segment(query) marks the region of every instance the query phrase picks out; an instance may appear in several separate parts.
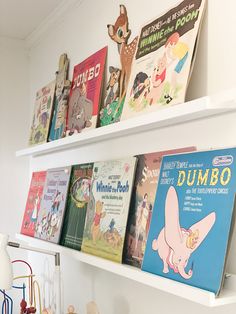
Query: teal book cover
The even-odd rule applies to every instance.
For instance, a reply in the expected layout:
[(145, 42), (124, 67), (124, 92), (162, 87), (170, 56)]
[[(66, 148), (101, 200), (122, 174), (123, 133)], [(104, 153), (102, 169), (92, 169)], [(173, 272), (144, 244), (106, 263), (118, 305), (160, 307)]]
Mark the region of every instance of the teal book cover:
[(219, 294), (224, 278), (225, 266), (234, 220), (234, 205), (236, 186), (236, 148), (225, 149), (166, 156), (163, 159), (159, 179), (158, 186), (146, 248), (142, 266), (143, 270), (152, 273), (193, 286)]
[(93, 169), (93, 163), (86, 163), (88, 164), (74, 165), (72, 169), (68, 199), (67, 202), (66, 210), (60, 242), (61, 245), (74, 249), (79, 250), (81, 249), (83, 234), (84, 227), (86, 216), (90, 190), (92, 173)]

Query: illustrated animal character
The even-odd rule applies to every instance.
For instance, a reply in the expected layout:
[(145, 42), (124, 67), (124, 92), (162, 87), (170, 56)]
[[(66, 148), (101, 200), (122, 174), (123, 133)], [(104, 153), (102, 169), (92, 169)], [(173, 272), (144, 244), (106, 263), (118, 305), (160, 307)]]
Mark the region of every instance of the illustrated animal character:
[(91, 121), (93, 110), (93, 102), (87, 98), (86, 98), (83, 87), (79, 88), (74, 89), (69, 102), (69, 107), (71, 111), (70, 110), (69, 116), (71, 117), (68, 128), (69, 128), (69, 133), (66, 134), (68, 135), (72, 135), (70, 134), (81, 132), (84, 128), (89, 127), (92, 125)]
[(101, 211), (103, 210), (103, 202), (102, 202), (98, 200), (96, 203), (95, 208), (95, 214), (93, 220), (93, 222), (91, 228), (91, 232), (93, 243), (96, 244), (97, 240), (99, 240), (101, 237), (100, 223), (101, 219), (105, 217), (106, 213), (106, 212)]
[(156, 104), (157, 104), (162, 94), (164, 85), (163, 83), (164, 83), (166, 77), (167, 59), (166, 53), (164, 53), (164, 55), (160, 58), (158, 60), (156, 66), (153, 71), (151, 80), (152, 86), (152, 87), (148, 96), (149, 104), (149, 105)]
[(114, 230), (112, 232), (109, 230), (107, 230), (104, 234), (104, 236), (103, 236), (106, 242), (114, 248), (117, 248), (122, 242), (122, 238), (119, 233), (117, 229), (115, 227)]
[(114, 25), (107, 25), (108, 29), (108, 33), (110, 37), (113, 41), (117, 43), (120, 56), (121, 68), (120, 81), (119, 104), (116, 109), (117, 113), (121, 103), (126, 94), (130, 77), (131, 71), (131, 67), (133, 59), (136, 49), (138, 38), (139, 37), (135, 37), (132, 42), (128, 44), (128, 40), (131, 34), (131, 30), (129, 29), (129, 25), (127, 11), (125, 5), (120, 5), (120, 14), (116, 21)]
[(193, 272), (191, 268), (187, 273), (185, 270), (190, 256), (201, 244), (215, 223), (216, 217), (215, 211), (211, 213), (201, 220), (189, 227), (189, 229), (180, 228), (179, 215), (179, 210), (178, 197), (175, 188), (171, 186), (167, 193), (165, 207), (165, 225), (159, 234), (157, 239), (153, 240), (152, 245), (153, 250), (158, 251), (158, 253), (163, 262), (163, 273), (168, 273), (170, 267), (175, 273), (179, 273), (184, 279), (191, 279)]
[(134, 106), (135, 110), (137, 111), (142, 109), (144, 105), (143, 101), (146, 99), (148, 92), (149, 94), (150, 84), (150, 80), (147, 74), (143, 72), (139, 72), (136, 76), (132, 87), (131, 94), (130, 96), (133, 96)]
[(110, 66), (109, 68), (110, 76), (109, 80), (107, 84), (106, 91), (107, 89), (107, 94), (105, 99), (104, 106), (105, 107), (109, 106), (112, 102), (116, 100), (119, 95), (119, 87), (120, 69)]

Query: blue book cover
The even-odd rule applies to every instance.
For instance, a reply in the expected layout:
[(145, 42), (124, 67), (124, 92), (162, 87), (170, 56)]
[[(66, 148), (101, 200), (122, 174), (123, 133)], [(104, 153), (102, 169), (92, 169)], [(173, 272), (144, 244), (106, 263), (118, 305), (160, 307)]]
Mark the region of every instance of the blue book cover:
[(157, 191), (144, 259), (142, 266), (143, 270), (149, 272), (193, 286), (219, 294), (224, 276), (224, 271), (230, 236), (233, 225), (234, 203), (236, 187), (236, 148), (225, 149), (166, 156), (163, 158)]

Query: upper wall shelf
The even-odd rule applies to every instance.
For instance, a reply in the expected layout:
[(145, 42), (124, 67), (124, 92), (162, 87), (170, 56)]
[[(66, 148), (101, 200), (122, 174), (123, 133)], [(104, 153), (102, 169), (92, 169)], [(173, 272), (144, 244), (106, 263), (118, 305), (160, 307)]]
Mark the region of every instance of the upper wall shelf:
[(91, 130), (58, 140), (20, 150), (16, 152), (16, 157), (25, 156), (37, 156), (63, 150), (79, 147), (96, 142), (139, 133), (168, 126), (202, 118), (206, 118), (212, 116), (236, 110), (236, 90), (230, 90), (214, 96), (208, 96), (170, 107), (148, 114), (140, 116), (103, 127)]
[(177, 296), (206, 306), (213, 307), (234, 303), (236, 303), (236, 276), (234, 275), (226, 279), (226, 283), (220, 297), (216, 298), (214, 293), (203, 290), (171, 280), (145, 272), (133, 267), (126, 265), (115, 263), (111, 261), (90, 255), (58, 245), (26, 236), (17, 233), (16, 237), (18, 240), (26, 242), (30, 246), (54, 251), (62, 253), (79, 261), (98, 268), (137, 282)]

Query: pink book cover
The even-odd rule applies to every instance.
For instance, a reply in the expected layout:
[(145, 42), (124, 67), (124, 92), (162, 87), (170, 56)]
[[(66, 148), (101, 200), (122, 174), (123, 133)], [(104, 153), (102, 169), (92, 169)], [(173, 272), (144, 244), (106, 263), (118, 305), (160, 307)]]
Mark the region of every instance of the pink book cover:
[(29, 189), (26, 205), (22, 223), (21, 231), (21, 235), (22, 234), (29, 236), (34, 237), (35, 227), (36, 223), (42, 195), (45, 181), (46, 177), (46, 171), (42, 171), (38, 172), (33, 172)]
[(77, 133), (94, 128), (96, 128), (103, 86), (103, 82), (104, 72), (106, 62), (107, 50), (106, 46), (89, 57), (85, 60), (74, 67), (72, 83), (69, 99), (69, 106), (67, 120), (67, 135), (71, 135)]

